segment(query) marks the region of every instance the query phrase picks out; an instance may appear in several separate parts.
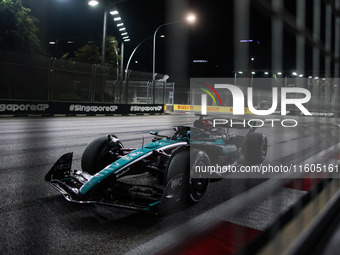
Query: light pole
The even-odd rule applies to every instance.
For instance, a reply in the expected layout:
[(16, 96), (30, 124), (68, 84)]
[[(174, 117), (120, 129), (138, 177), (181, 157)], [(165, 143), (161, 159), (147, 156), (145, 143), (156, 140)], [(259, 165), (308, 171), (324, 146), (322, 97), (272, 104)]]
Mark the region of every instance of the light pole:
[(154, 82), (156, 74), (155, 73), (155, 62), (156, 46), (156, 37), (158, 30), (162, 27), (169, 25), (185, 22), (181, 20), (182, 21), (169, 22), (161, 25), (157, 27), (154, 33), (153, 38), (153, 68), (152, 79)]
[[(127, 81), (127, 73), (129, 69), (130, 61), (131, 63), (132, 58), (137, 50), (142, 44), (148, 40), (153, 38), (153, 36), (152, 36), (150, 37), (149, 37), (141, 41), (135, 48), (132, 52), (128, 60), (125, 70), (125, 81)], [(164, 38), (166, 36), (162, 35), (158, 37)]]
[[(107, 15), (108, 11), (106, 7), (104, 11), (103, 26), (102, 49), (102, 65), (106, 64), (105, 63), (105, 49), (106, 39), (107, 21)], [(88, 5), (92, 7), (94, 7), (98, 5), (100, 3), (96, 0), (90, 0), (89, 2), (88, 0)]]
[(196, 18), (195, 15), (191, 14), (190, 15), (189, 14), (185, 20), (182, 20), (171, 22), (166, 23), (159, 26), (156, 29), (153, 36), (153, 82), (155, 79), (155, 64), (156, 46), (156, 37), (158, 30), (162, 27), (169, 25), (180, 23), (182, 23), (186, 21), (190, 23), (191, 23), (195, 22)]
[(252, 71), (251, 74), (251, 87), (253, 87), (253, 83), (254, 75), (257, 73), (253, 71)]
[[(125, 83), (126, 89), (128, 92), (128, 85), (129, 87), (128, 80), (128, 74), (129, 66), (133, 56), (139, 47), (146, 41), (153, 38), (152, 36), (150, 37), (149, 37), (141, 41), (135, 48), (130, 55), (130, 56), (127, 63), (125, 71)], [(128, 101), (127, 95), (126, 94), (126, 104)], [(162, 37), (166, 37), (163, 35), (159, 36)]]
[[(119, 16), (119, 12), (115, 9), (114, 4), (119, 2), (120, 1), (115, 1), (115, 3), (113, 3), (104, 2), (104, 8), (103, 29), (102, 50), (102, 65), (106, 64), (105, 63), (106, 57), (106, 44), (107, 24), (107, 15), (108, 15), (110, 9), (110, 14), (115, 17), (114, 18), (114, 22), (118, 22), (117, 27), (118, 27), (120, 32), (123, 39), (123, 41), (128, 41), (130, 40), (128, 34), (127, 36), (126, 28), (122, 25), (124, 25), (121, 21), (121, 17)], [(91, 7), (95, 7), (100, 3), (96, 0), (91, 0), (87, 2)], [(124, 46), (122, 44), (122, 51), (123, 53), (123, 48)]]
[(108, 10), (106, 9), (104, 10), (103, 27), (103, 31), (102, 48), (102, 65), (106, 64), (105, 63), (105, 52), (106, 42), (106, 38), (107, 22), (107, 16)]
[(191, 23), (195, 22), (196, 18), (196, 16), (192, 14), (189, 14), (185, 20), (181, 20), (172, 22), (165, 23), (157, 27), (154, 33), (153, 38), (153, 71), (152, 75), (153, 91), (153, 96), (152, 100), (154, 104), (155, 102), (155, 78), (156, 74), (155, 71), (155, 67), (156, 43), (156, 37), (158, 30), (162, 27), (169, 25), (180, 23), (182, 23), (186, 21), (190, 23)]
[(234, 85), (237, 86), (236, 84), (237, 74), (238, 72), (240, 75), (244, 73), (241, 71), (237, 71), (239, 72), (235, 71), (234, 74)]

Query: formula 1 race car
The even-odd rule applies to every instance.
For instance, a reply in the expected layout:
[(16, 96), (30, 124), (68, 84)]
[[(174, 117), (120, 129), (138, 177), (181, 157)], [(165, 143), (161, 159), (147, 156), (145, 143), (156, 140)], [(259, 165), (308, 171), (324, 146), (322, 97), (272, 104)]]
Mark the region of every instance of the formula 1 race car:
[(182, 126), (174, 126), (174, 133), (171, 137), (158, 134), (158, 132), (150, 132), (153, 137), (152, 142), (137, 148), (125, 148), (120, 140), (114, 134), (94, 139), (86, 148), (81, 159), (81, 170), (72, 170), (72, 159), (73, 153), (64, 154), (54, 165), (45, 177), (45, 180), (61, 193), (67, 201), (86, 204), (99, 204), (157, 213), (172, 207), (180, 201), (194, 203), (200, 201), (206, 193), (210, 180), (209, 178), (191, 178), (190, 171), (196, 166), (208, 166), (213, 162), (222, 165), (259, 164), (265, 159), (267, 148), (267, 139), (265, 135), (257, 132), (250, 127), (245, 136), (230, 135), (228, 125), (213, 128), (211, 119), (205, 119), (201, 116), (199, 120), (194, 121), (194, 127)]

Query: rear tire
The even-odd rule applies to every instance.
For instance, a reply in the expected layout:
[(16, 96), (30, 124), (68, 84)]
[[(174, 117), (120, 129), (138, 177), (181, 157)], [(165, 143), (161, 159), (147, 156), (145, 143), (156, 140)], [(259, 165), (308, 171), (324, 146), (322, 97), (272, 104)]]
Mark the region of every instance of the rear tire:
[(267, 138), (264, 134), (260, 133), (256, 133), (252, 132), (253, 133), (249, 133), (246, 137), (244, 149), (244, 154), (246, 162), (249, 165), (254, 165), (259, 164), (263, 162), (266, 156), (267, 152), (267, 147), (268, 145)]

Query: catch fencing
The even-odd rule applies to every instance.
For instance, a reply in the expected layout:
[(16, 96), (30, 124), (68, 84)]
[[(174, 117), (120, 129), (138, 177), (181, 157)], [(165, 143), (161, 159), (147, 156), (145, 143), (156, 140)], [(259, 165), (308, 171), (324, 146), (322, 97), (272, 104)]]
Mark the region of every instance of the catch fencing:
[(0, 100), (20, 100), (31, 101), (64, 102), (101, 103), (128, 104), (172, 104), (174, 99), (174, 82), (168, 82), (164, 75), (157, 75), (155, 81), (152, 81), (152, 74), (148, 73), (131, 71), (125, 74), (121, 74), (119, 68), (115, 68), (94, 64), (89, 64), (65, 60), (4, 51), (0, 51), (0, 72), (1, 76), (0, 89)]

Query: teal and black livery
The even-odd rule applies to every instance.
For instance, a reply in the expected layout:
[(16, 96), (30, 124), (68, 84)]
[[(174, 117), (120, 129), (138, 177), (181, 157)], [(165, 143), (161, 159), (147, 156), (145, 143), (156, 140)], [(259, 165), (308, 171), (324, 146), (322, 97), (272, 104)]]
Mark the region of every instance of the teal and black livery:
[(224, 132), (221, 128), (215, 129), (211, 127), (210, 122), (201, 118), (194, 127), (182, 126), (175, 126), (173, 136), (160, 135), (156, 132), (150, 132), (153, 138), (151, 143), (144, 144), (139, 148), (125, 148), (117, 136), (111, 135), (95, 138), (86, 148), (81, 159), (81, 170), (72, 170), (72, 163), (73, 153), (67, 153), (61, 156), (46, 175), (45, 180), (63, 195), (67, 201), (82, 204), (97, 204), (156, 213), (167, 211), (184, 202), (196, 203), (202, 199), (207, 191), (211, 179), (205, 178), (191, 178), (191, 170), (197, 165), (202, 166), (212, 164), (239, 164), (244, 159), (255, 164), (264, 161), (267, 148), (266, 137), (262, 134), (251, 131), (244, 137), (234, 136)]
[[(45, 177), (45, 180), (61, 193), (67, 201), (84, 204), (98, 204), (114, 206), (121, 208), (148, 211), (158, 213), (159, 209), (165, 202), (176, 201), (180, 200), (181, 192), (181, 186), (183, 182), (183, 172), (187, 171), (188, 162), (183, 162), (184, 158), (189, 162), (189, 138), (185, 135), (189, 134), (188, 128), (183, 136), (183, 131), (180, 127), (180, 132), (176, 132), (172, 137), (164, 137), (155, 132), (151, 132), (154, 137), (153, 142), (146, 144), (139, 148), (124, 148), (118, 138), (112, 134), (95, 140), (89, 144), (82, 156), (82, 170), (71, 170), (73, 153), (64, 154), (54, 165)], [(105, 161), (110, 156), (112, 162), (103, 168), (99, 167), (101, 161)], [(182, 168), (177, 165), (174, 170), (174, 158), (180, 158), (182, 162)], [(90, 162), (91, 169), (84, 165), (83, 162)], [(100, 170), (91, 170), (100, 168)]]
[(128, 167), (138, 161), (150, 155), (155, 150), (160, 149), (169, 145), (178, 144), (178, 141), (168, 140), (159, 140), (161, 141), (156, 141), (139, 148), (120, 158), (97, 173), (88, 181), (82, 186), (80, 190), (80, 194), (84, 195), (88, 192), (94, 187), (107, 178), (111, 175), (115, 175), (116, 179), (120, 177), (126, 173), (129, 169)]

